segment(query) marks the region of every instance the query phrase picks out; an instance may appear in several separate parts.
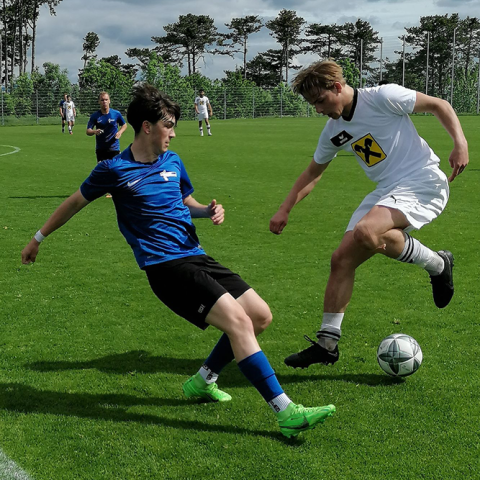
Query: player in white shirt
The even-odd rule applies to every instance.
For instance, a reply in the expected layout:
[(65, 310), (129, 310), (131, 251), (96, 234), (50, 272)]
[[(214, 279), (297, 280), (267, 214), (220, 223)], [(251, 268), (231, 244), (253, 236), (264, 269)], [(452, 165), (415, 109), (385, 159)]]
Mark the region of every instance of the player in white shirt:
[(73, 128), (76, 115), (76, 111), (74, 102), (72, 100), (70, 95), (68, 95), (66, 100), (63, 105), (64, 111), (64, 116), (65, 120), (68, 124), (69, 134), (73, 135)]
[[(453, 296), (453, 254), (448, 251), (434, 252), (407, 233), (414, 229), (418, 229), (434, 220), (445, 208), (449, 194), (449, 184), (468, 164), (468, 146), (459, 121), (449, 102), (392, 84), (374, 88), (354, 89), (345, 83), (341, 67), (331, 60), (316, 63), (298, 73), (292, 88), (315, 107), (317, 112), (330, 117), (322, 132), (312, 161), (293, 186), (288, 196), (270, 222), (270, 230), (276, 234), (282, 233), (292, 208), (312, 190), (339, 150), (354, 152), (357, 161), (370, 179), (377, 183), (377, 188), (366, 196), (352, 216), (340, 245), (332, 255), (330, 274), (325, 293), (322, 325), (317, 334), (317, 343), (307, 338), (312, 343), (310, 347), (285, 359), (287, 366), (306, 368), (313, 363), (334, 364), (339, 358), (338, 344), (344, 313), (352, 295), (356, 268), (377, 253), (405, 263), (414, 263), (425, 269), (430, 276), (435, 304), (440, 308), (446, 307)], [(453, 171), (448, 179), (439, 167), (439, 159), (417, 132), (408, 115), (414, 113), (427, 112), (435, 115), (455, 143), (449, 159)]]
[(209, 113), (212, 117), (212, 108), (210, 103), (208, 97), (205, 96), (203, 88), (201, 89), (198, 96), (195, 99), (194, 105), (196, 113), (198, 118), (199, 124), (200, 136), (203, 136), (203, 130), (202, 121), (205, 121), (207, 127), (209, 137), (212, 135), (209, 120)]

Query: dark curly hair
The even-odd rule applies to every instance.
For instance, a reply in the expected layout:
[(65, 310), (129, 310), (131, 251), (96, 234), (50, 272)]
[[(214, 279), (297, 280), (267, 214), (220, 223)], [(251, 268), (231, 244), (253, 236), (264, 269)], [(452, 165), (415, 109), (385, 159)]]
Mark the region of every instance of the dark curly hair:
[(168, 96), (153, 86), (145, 83), (142, 83), (135, 86), (132, 93), (133, 98), (128, 107), (127, 112), (127, 121), (133, 127), (136, 136), (141, 131), (141, 127), (144, 121), (148, 121), (154, 124), (163, 119), (173, 116), (175, 117), (175, 125), (180, 117), (180, 106)]

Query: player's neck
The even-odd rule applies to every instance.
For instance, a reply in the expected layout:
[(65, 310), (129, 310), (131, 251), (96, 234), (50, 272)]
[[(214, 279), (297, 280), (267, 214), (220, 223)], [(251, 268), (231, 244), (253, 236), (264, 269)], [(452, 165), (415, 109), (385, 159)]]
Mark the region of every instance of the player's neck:
[(133, 156), (136, 162), (143, 163), (152, 163), (156, 161), (161, 153), (160, 154), (154, 151), (150, 145), (143, 141), (139, 138), (135, 138), (130, 148)]
[(102, 108), (100, 109), (102, 114), (108, 114), (110, 109), (109, 108), (103, 109), (105, 108)]
[(354, 96), (355, 91), (353, 88), (346, 84), (343, 88), (342, 92), (344, 96), (345, 102), (344, 107), (342, 112), (342, 116), (347, 117), (348, 117), (353, 106)]

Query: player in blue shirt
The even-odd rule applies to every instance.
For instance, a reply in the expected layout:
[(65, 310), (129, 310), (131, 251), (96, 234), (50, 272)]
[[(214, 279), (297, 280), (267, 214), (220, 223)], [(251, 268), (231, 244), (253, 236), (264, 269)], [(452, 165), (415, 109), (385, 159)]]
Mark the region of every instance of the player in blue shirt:
[(86, 135), (91, 136), (96, 136), (96, 151), (97, 163), (107, 159), (111, 159), (120, 153), (120, 144), (119, 139), (126, 129), (127, 125), (120, 112), (110, 108), (110, 98), (108, 92), (101, 92), (98, 100), (101, 109), (92, 114), (87, 125)]
[(63, 94), (63, 98), (59, 103), (59, 112), (61, 116), (62, 120), (62, 133), (66, 132), (65, 131), (65, 117), (64, 104), (67, 100), (67, 93), (65, 93)]
[(284, 392), (256, 338), (271, 322), (272, 316), (268, 305), (242, 278), (206, 255), (199, 243), (192, 218), (210, 218), (216, 226), (224, 222), (224, 208), (214, 200), (208, 205), (202, 205), (192, 197), (193, 188), (184, 166), (178, 155), (168, 150), (180, 112), (179, 105), (150, 85), (138, 85), (134, 91), (134, 97), (128, 108), (127, 118), (136, 133), (132, 145), (115, 158), (98, 163), (79, 190), (61, 204), (22, 252), (22, 263), (27, 264), (35, 261), (40, 242), (92, 201), (108, 192), (112, 193), (120, 230), (132, 248), (139, 266), (145, 271), (151, 288), (161, 301), (173, 311), (201, 329), (213, 325), (224, 333), (198, 372), (184, 383), (183, 390), (186, 397), (215, 402), (231, 401), (230, 395), (218, 389), (216, 381), (223, 368), (235, 359), (242, 372), (257, 389), (276, 414), (281, 432), (288, 437), (295, 436), (323, 421), (335, 412), (334, 405), (309, 408), (294, 404)]

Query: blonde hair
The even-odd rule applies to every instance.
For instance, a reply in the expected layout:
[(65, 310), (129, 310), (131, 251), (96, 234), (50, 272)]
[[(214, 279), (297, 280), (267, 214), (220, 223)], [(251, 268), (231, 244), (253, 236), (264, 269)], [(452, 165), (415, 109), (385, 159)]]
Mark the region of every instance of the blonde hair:
[(309, 66), (304, 68), (297, 74), (292, 83), (292, 88), (294, 92), (303, 96), (318, 92), (318, 90), (333, 88), (334, 83), (338, 82), (343, 85), (347, 84), (343, 75), (342, 67), (332, 60), (324, 60), (312, 64)]
[(110, 100), (110, 96), (108, 92), (104, 91), (102, 91), (98, 96), (98, 100), (100, 101), (102, 96), (107, 95), (109, 98)]

